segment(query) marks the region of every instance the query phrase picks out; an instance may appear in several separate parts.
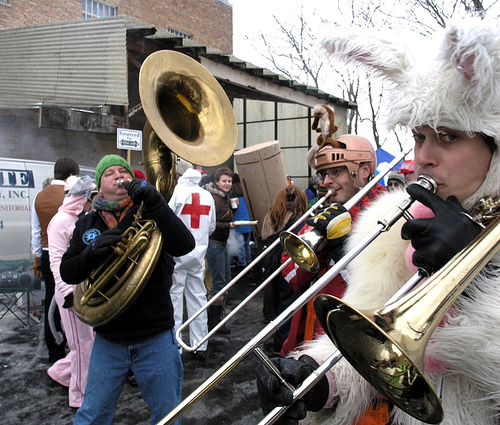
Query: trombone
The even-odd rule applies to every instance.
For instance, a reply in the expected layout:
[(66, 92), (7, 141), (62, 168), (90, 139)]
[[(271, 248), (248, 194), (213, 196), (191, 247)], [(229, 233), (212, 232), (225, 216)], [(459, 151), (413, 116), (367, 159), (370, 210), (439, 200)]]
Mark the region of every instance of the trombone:
[[(194, 345), (192, 347), (182, 340), (182, 333), (189, 325), (193, 321), (213, 304), (241, 279), (245, 275), (260, 261), (272, 251), (280, 242), (279, 237), (271, 244), (236, 276), (217, 294), (208, 300), (207, 304), (200, 309), (181, 325), (176, 331), (176, 337), (177, 341), (182, 348), (189, 352), (194, 352), (206, 341), (214, 334), (242, 308), (253, 298), (289, 264), (293, 260), (289, 259), (276, 270), (240, 304), (234, 309), (222, 320), (203, 338)], [(291, 231), (298, 227), (301, 222), (305, 220), (317, 209), (323, 206), (323, 204), (330, 196), (334, 194), (334, 191), (330, 189), (322, 198), (307, 211), (293, 224), (286, 230)]]
[[(159, 425), (172, 424), (213, 388), (226, 376), (245, 358), (256, 349), (256, 347), (272, 335), (326, 285), (335, 276), (343, 269), (368, 245), (383, 232), (388, 231), (392, 225), (402, 217), (409, 217), (407, 210), (411, 205), (413, 201), (410, 197), (381, 219), (375, 229), (367, 235), (350, 251), (335, 264), (328, 272), (329, 279), (320, 279), (307, 290), (284, 311), (264, 328), (221, 367), (157, 424)], [(408, 150), (392, 161), (385, 172), (379, 174), (359, 193), (345, 204), (346, 209), (350, 209), (403, 158), (411, 151)], [(229, 283), (232, 285), (259, 260), (263, 257), (263, 252), (235, 278)], [(435, 191), (435, 184), (429, 177), (419, 179), (420, 183)], [(250, 294), (238, 307), (243, 305), (255, 295)], [(209, 301), (211, 301), (227, 290), (227, 286)], [(200, 314), (211, 303), (209, 302), (204, 308), (199, 310), (196, 314)], [(255, 290), (259, 291), (270, 278), (269, 278)], [(307, 219), (309, 212), (302, 217)], [(229, 319), (233, 315), (228, 315), (225, 320)], [(189, 346), (191, 352), (195, 349)], [(179, 337), (179, 330), (175, 336)], [(183, 348), (187, 344), (180, 344)]]
[(448, 310), (473, 280), (500, 249), (500, 217), (496, 217), (470, 244), (457, 254), (443, 267), (415, 290), (392, 303), (374, 311), (359, 311), (333, 296), (324, 296), (315, 300), (324, 306), (318, 313), (318, 317), (330, 337), (350, 364), (380, 393), (409, 415), (423, 422), (437, 424), (442, 422), (444, 413), (439, 397), (423, 373), (424, 357), (425, 351), (432, 334)]
[[(244, 307), (259, 293), (289, 264), (293, 261), (291, 257), (282, 264), (250, 294), (208, 333), (202, 339), (192, 346), (188, 345), (182, 338), (182, 332), (201, 314), (213, 304), (231, 288), (259, 262), (271, 252), (281, 242), (279, 237), (260, 254), (214, 296), (200, 309), (184, 322), (176, 331), (176, 338), (179, 345), (185, 350), (189, 352), (194, 352), (200, 347)], [(386, 169), (377, 175), (344, 205), (347, 210), (351, 209), (355, 205), (406, 156), (411, 152), (413, 148), (403, 152), (389, 163)], [(290, 233), (304, 221), (308, 218), (327, 201), (330, 196), (335, 192), (331, 189), (321, 198), (293, 224), (284, 232)]]
[[(325, 375), (343, 356), (339, 349), (335, 349), (329, 357), (303, 381), (297, 388), (289, 387), (292, 393), (292, 402), (288, 405), (276, 407), (272, 410), (260, 421), (258, 425), (267, 425), (275, 423), (288, 409), (294, 402), (303, 396), (317, 383), (322, 379)], [(417, 286), (428, 274), (423, 270), (419, 270), (415, 275), (410, 278), (401, 289), (395, 293), (383, 306), (387, 306), (398, 300)], [(274, 364), (267, 358), (261, 359), (269, 369), (274, 370)], [(328, 270), (321, 278), (327, 281), (331, 280), (334, 276), (330, 275)], [(317, 304), (315, 300), (315, 309)], [(281, 377), (279, 371), (278, 372), (279, 377)]]

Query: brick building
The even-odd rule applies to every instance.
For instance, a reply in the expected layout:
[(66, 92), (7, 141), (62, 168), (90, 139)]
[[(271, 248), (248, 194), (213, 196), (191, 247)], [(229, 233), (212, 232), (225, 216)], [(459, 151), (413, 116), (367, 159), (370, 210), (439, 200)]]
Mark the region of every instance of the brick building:
[(223, 52), (232, 53), (232, 7), (227, 0), (175, 0), (169, 1), (147, 0), (109, 0), (105, 1), (87, 0), (0, 0), (0, 28), (10, 28), (58, 23), (98, 17), (107, 17), (125, 15), (137, 18), (171, 34), (184, 37), (198, 43), (213, 47)]
[[(0, 125), (0, 157), (53, 161), (60, 156), (79, 156), (81, 165), (94, 167), (103, 155), (117, 152), (117, 128), (143, 130), (146, 119), (138, 91), (138, 75), (143, 62), (152, 53), (159, 50), (176, 50), (189, 56), (204, 65), (222, 86), (230, 100), (237, 118), (238, 138), (236, 150), (272, 140), (279, 140), (287, 172), (297, 184), (305, 189), (311, 171), (304, 159), (317, 135), (311, 132), (311, 109), (317, 103), (328, 103), (335, 106), (336, 124), (341, 135), (346, 129), (347, 110), (356, 106), (309, 86), (293, 81), (232, 56), (232, 7), (227, 0), (126, 0), (111, 0), (104, 2), (92, 0), (0, 0)], [(142, 152), (128, 150), (127, 158), (135, 168), (142, 168)], [(234, 167), (232, 158), (225, 164)]]

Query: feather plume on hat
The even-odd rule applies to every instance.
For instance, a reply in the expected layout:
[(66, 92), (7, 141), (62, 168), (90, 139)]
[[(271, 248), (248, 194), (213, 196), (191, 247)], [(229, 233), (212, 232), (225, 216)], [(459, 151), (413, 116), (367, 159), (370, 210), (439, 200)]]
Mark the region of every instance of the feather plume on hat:
[(442, 41), (433, 43), (434, 53), (427, 48), (425, 59), (417, 61), (410, 48), (399, 41), (402, 36), (385, 36), (379, 32), (358, 30), (331, 36), (322, 41), (322, 46), (328, 54), (347, 63), (356, 64), (391, 83), (387, 92), (387, 128), (392, 129), (399, 125), (411, 128), (426, 125), (436, 128), (443, 126), (472, 133), (482, 133), (494, 138), (497, 146), (486, 179), (476, 193), (464, 202), (464, 206), (469, 209), (481, 198), (487, 195), (500, 196), (500, 101), (500, 30), (497, 22), (472, 17), (461, 21), (450, 21), (440, 36)]

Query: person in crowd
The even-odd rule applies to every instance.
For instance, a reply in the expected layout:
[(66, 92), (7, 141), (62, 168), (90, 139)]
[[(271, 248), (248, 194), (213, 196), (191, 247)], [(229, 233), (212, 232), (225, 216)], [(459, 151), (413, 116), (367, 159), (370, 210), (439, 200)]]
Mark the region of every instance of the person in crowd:
[[(122, 233), (131, 226), (140, 205), (144, 205), (141, 218), (154, 220), (164, 238), (159, 258), (147, 282), (134, 300), (119, 315), (108, 322), (95, 328), (95, 334), (83, 404), (76, 413), (74, 424), (111, 423), (121, 391), (131, 370), (134, 374), (141, 393), (151, 410), (151, 423), (157, 423), (180, 401), (182, 384), (182, 362), (175, 338), (173, 308), (169, 293), (170, 280), (173, 269), (173, 256), (182, 256), (194, 249), (195, 243), (192, 234), (170, 208), (160, 193), (146, 181), (133, 178), (133, 169), (120, 155), (107, 155), (97, 164), (95, 179), (99, 192), (92, 204), (93, 211), (78, 220), (68, 249), (61, 259), (60, 272), (62, 280), (69, 284), (78, 284), (86, 279), (114, 249), (115, 245), (122, 239)], [(118, 182), (125, 179), (125, 187)]]
[[(196, 243), (195, 249), (186, 255), (174, 258), (175, 262), (175, 268), (173, 276), (173, 282), (170, 292), (174, 308), (175, 326), (177, 330), (183, 322), (184, 304), (184, 294), (186, 299), (187, 314), (189, 318), (207, 304), (207, 291), (204, 283), (205, 267), (205, 258), (208, 246), (209, 236), (215, 230), (216, 222), (216, 216), (214, 200), (209, 192), (198, 185), (201, 178), (201, 173), (191, 167), (186, 169), (179, 178), (169, 202), (170, 208), (183, 222), (193, 235)], [(189, 324), (190, 345), (194, 346), (208, 334), (207, 312), (205, 311)], [(204, 342), (192, 355), (198, 360), (204, 360), (208, 342)]]
[[(426, 50), (426, 61), (417, 61), (409, 48), (399, 44), (400, 36), (384, 37), (374, 33), (344, 33), (328, 38), (323, 45), (338, 58), (364, 66), (393, 83), (388, 93), (388, 128), (403, 125), (412, 130), (415, 145), (414, 156), (416, 175), (426, 174), (437, 182), (436, 194), (416, 184), (409, 185), (406, 190), (390, 193), (382, 197), (363, 213), (347, 241), (350, 248), (372, 229), (378, 220), (409, 196), (416, 200), (410, 210), (415, 220), (401, 220), (367, 247), (349, 266), (349, 283), (343, 300), (357, 309), (366, 311), (381, 308), (420, 267), (431, 274), (439, 270), (486, 228), (491, 225), (491, 215), (480, 212), (483, 198), (500, 198), (500, 109), (498, 105), (500, 90), (500, 30), (497, 21), (471, 17), (457, 22), (450, 21), (433, 45), (437, 52)], [(497, 253), (483, 268), (454, 303), (432, 335), (424, 354), (424, 374), (439, 396), (444, 413), (442, 424), (497, 425), (500, 417), (499, 372), (492, 365), (496, 364), (500, 350), (498, 306), (500, 302), (500, 259)], [(423, 423), (377, 393), (345, 359), (341, 359), (281, 420), (289, 424), (296, 423), (307, 414), (307, 424), (364, 424), (375, 415), (381, 419), (376, 424), (413, 425)], [(287, 381), (295, 386), (336, 349), (326, 334), (287, 357), (273, 360)], [(258, 388), (264, 412), (278, 404), (290, 404), (292, 393), (263, 368), (259, 368)]]
[(44, 335), (49, 354), (49, 363), (53, 363), (59, 360), (66, 362), (66, 343), (64, 339), (60, 342), (56, 341), (49, 322), (53, 321), (54, 330), (62, 333), (59, 310), (55, 309), (56, 313), (52, 318), (49, 313), (50, 307), (54, 296), (55, 286), (54, 278), (50, 268), (49, 249), (48, 245), (47, 228), (50, 221), (57, 212), (64, 199), (64, 187), (66, 180), (69, 176), (77, 176), (80, 171), (78, 164), (71, 158), (62, 157), (57, 160), (54, 166), (54, 178), (47, 187), (37, 194), (34, 200), (31, 219), (32, 225), (32, 252), (35, 259), (33, 267), (34, 276), (44, 279), (45, 285), (44, 310)]
[(78, 408), (82, 405), (94, 335), (92, 327), (84, 323), (76, 316), (73, 306), (73, 296), (74, 286), (67, 284), (61, 279), (59, 269), (62, 257), (69, 245), (77, 219), (91, 209), (92, 195), (96, 194), (96, 187), (89, 176), (78, 177), (70, 176), (66, 181), (64, 188), (66, 194), (63, 203), (50, 222), (47, 229), (50, 258), (50, 266), (55, 282), (55, 293), (54, 297), (58, 306), (68, 346), (70, 351), (67, 355), (69, 362), (55, 362), (47, 371), (49, 377), (60, 384), (69, 388), (69, 407)]
[(407, 184), (404, 175), (400, 173), (397, 171), (393, 172), (392, 172), (388, 175), (387, 184), (387, 189), (390, 191), (401, 189), (406, 187)]
[[(279, 191), (271, 208), (264, 218), (261, 231), (262, 245), (263, 251), (277, 239), (282, 231), (287, 229), (295, 223), (307, 210), (307, 199), (305, 193), (298, 187), (294, 185), (289, 185)], [(290, 287), (281, 275), (278, 274), (266, 287), (264, 291), (263, 304), (263, 311), (264, 315), (268, 320), (272, 320), (283, 311), (297, 298), (297, 294)], [(278, 245), (261, 261), (261, 268), (263, 272), (263, 277), (267, 278), (280, 266), (282, 251), (281, 245)], [(273, 337), (272, 352), (280, 354), (282, 343), (287, 338), (290, 327), (290, 320), (287, 323), (283, 324)], [(295, 233), (299, 231), (303, 225), (302, 223), (295, 229)]]
[[(240, 225), (235, 227), (235, 229), (231, 229), (230, 232), (235, 234), (237, 242), (240, 247), (237, 253), (237, 259), (236, 266), (239, 268), (243, 268), (252, 262), (252, 256), (250, 243), (252, 232), (252, 227), (249, 225)], [(237, 198), (237, 208), (233, 215), (233, 222), (244, 221), (250, 221), (250, 217), (244, 196), (239, 176), (236, 172), (233, 177), (233, 183), (230, 198)], [(232, 260), (230, 257), (230, 262), (232, 265)]]
[(208, 173), (204, 172), (202, 173), (202, 177), (199, 183), (199, 186), (206, 189), (206, 186), (214, 180), (212, 178)]
[(137, 180), (138, 179), (146, 180), (146, 178), (145, 174), (141, 170), (135, 169), (133, 170), (134, 176)]
[[(344, 204), (366, 186), (373, 177), (376, 170), (376, 156), (372, 143), (366, 138), (355, 135), (342, 135), (326, 143), (315, 155), (314, 162), (310, 162), (310, 166), (316, 169), (326, 188), (334, 190), (334, 195), (328, 200), (333, 206), (323, 211), (319, 211), (316, 216), (307, 220), (307, 224), (299, 231), (299, 236), (316, 228), (325, 238), (326, 242), (317, 253), (319, 264), (319, 272), (311, 273), (301, 268), (294, 262), (290, 263), (282, 272), (284, 278), (294, 291), (301, 293), (333, 266), (344, 254), (345, 237), (333, 236), (328, 236), (326, 228), (331, 221), (342, 216), (347, 211), (340, 205)], [(303, 341), (312, 339), (324, 332), (316, 318), (312, 300), (294, 315), (288, 337), (283, 344), (282, 354), (284, 355), (292, 351)], [(377, 183), (351, 210), (352, 221), (354, 226), (360, 212), (369, 206), (372, 201), (385, 192), (385, 188)], [(341, 297), (346, 289), (345, 272), (333, 278), (330, 283), (323, 288), (320, 293)], [(284, 255), (283, 261), (287, 260), (289, 255)]]
[(318, 178), (315, 176), (311, 176), (308, 180), (308, 186), (306, 190), (305, 191), (305, 195), (306, 193), (308, 203), (310, 203), (316, 199), (318, 195), (318, 191), (319, 183)]
[(403, 175), (404, 178), (407, 185), (415, 181), (417, 176), (415, 174), (415, 169), (414, 160), (405, 160), (398, 171), (399, 174)]
[[(210, 235), (207, 253), (207, 262), (212, 281), (212, 285), (209, 296), (212, 297), (222, 290), (231, 279), (231, 273), (227, 245), (230, 229), (237, 228), (233, 221), (233, 210), (229, 203), (229, 195), (232, 185), (233, 172), (228, 167), (221, 167), (216, 172), (214, 176), (214, 182), (209, 183), (206, 188), (211, 194), (214, 200), (216, 215), (216, 230)], [(209, 329), (211, 329), (222, 320), (225, 297), (219, 297), (219, 299), (210, 306), (208, 313)], [(222, 334), (227, 334), (231, 332), (226, 326), (222, 326), (218, 332)]]

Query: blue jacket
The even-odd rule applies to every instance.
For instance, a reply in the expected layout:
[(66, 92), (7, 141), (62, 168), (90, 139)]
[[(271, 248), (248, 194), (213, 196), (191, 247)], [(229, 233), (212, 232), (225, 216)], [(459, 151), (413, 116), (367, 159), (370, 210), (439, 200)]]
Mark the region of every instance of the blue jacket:
[[(249, 221), (250, 219), (249, 213), (246, 204), (244, 197), (239, 197), (239, 205), (233, 217), (233, 221)], [(242, 226), (238, 226), (235, 228), (236, 232), (241, 233), (251, 233), (253, 228), (249, 225), (244, 225)]]

